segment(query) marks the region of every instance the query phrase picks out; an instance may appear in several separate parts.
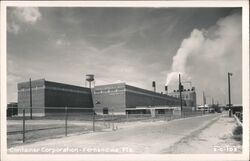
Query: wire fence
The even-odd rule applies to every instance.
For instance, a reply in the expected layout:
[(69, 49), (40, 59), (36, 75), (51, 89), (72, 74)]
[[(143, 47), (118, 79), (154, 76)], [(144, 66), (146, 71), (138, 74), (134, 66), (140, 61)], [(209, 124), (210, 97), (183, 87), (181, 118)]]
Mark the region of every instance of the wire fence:
[[(118, 130), (121, 123), (141, 121), (169, 121), (171, 120), (189, 117), (200, 116), (206, 114), (208, 114), (201, 111), (184, 111), (179, 115), (175, 115), (172, 111), (161, 114), (155, 114), (153, 117), (150, 113), (148, 114), (136, 114), (116, 115), (113, 113), (107, 114), (97, 115), (97, 111), (92, 108), (77, 108), (71, 107), (57, 108), (48, 108), (37, 108), (32, 110), (32, 115), (30, 108), (18, 108), (18, 115), (12, 117), (8, 117), (7, 126), (7, 140), (8, 148), (19, 144), (26, 143), (34, 142), (43, 140), (55, 138), (62, 137), (74, 134), (83, 134), (92, 132), (113, 131)], [(41, 113), (36, 113), (37, 110)]]

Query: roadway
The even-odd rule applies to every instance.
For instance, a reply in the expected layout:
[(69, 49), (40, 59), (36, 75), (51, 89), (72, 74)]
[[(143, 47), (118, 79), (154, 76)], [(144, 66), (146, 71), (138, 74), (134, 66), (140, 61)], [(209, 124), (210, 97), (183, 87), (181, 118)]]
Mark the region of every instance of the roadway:
[[(115, 124), (119, 128), (115, 131), (107, 130), (108, 131), (97, 132), (80, 135), (73, 135), (57, 139), (50, 139), (20, 146), (16, 146), (15, 148), (41, 148), (41, 147), (50, 149), (57, 148), (80, 148), (79, 153), (99, 153), (101, 150), (101, 153), (150, 153), (156, 154), (171, 153), (180, 152), (180, 148), (183, 144), (182, 141), (188, 138), (196, 136), (205, 131), (212, 125), (217, 123), (221, 118), (223, 114), (210, 114), (208, 115), (200, 116), (180, 119), (176, 120), (169, 121), (141, 122), (134, 122)], [(62, 153), (59, 150), (58, 153)]]

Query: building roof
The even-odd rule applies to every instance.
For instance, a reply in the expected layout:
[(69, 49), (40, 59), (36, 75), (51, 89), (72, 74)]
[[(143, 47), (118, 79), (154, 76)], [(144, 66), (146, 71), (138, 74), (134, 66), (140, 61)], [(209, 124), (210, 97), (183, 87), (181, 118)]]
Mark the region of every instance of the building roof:
[[(38, 80), (33, 80), (31, 81), (31, 85), (32, 87), (41, 86), (55, 86), (59, 88), (67, 88), (81, 90), (85, 89), (89, 89), (89, 88), (81, 86), (79, 86), (68, 84), (51, 81), (48, 81), (44, 79), (36, 79)], [(22, 82), (18, 83), (18, 89), (27, 88), (29, 88), (29, 81), (25, 81), (27, 82)]]

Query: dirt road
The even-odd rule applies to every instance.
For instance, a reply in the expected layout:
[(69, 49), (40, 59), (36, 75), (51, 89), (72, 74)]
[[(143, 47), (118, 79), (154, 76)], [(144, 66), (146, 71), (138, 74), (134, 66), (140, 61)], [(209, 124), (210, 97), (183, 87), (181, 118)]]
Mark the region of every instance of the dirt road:
[(215, 154), (224, 153), (241, 153), (242, 151), (242, 146), (241, 141), (237, 140), (232, 137), (234, 137), (232, 133), (235, 128), (237, 125), (235, 120), (233, 117), (229, 118), (227, 113), (224, 113), (215, 123), (211, 124), (205, 128), (201, 129), (197, 131), (192, 135), (190, 135), (182, 139), (178, 142), (173, 145), (164, 152), (169, 153), (185, 153), (200, 154), (205, 153), (203, 154), (211, 153)]
[[(118, 124), (118, 130), (114, 131), (97, 132), (81, 135), (70, 136), (58, 139), (51, 139), (44, 141), (24, 145), (15, 147), (20, 149), (31, 148), (35, 148), (40, 149), (39, 153), (41, 153), (41, 149), (56, 149), (64, 148), (71, 149), (78, 148), (76, 153), (139, 153), (159, 153), (157, 154), (167, 153), (171, 152), (171, 148), (183, 139), (184, 139), (190, 136), (199, 134), (202, 130), (206, 129), (219, 120), (222, 115), (220, 114), (211, 114), (207, 115), (182, 119), (170, 121), (168, 122), (164, 121), (146, 122), (138, 122), (124, 123)], [(65, 153), (59, 150), (51, 152), (48, 153)], [(13, 152), (13, 149), (9, 149), (9, 151)]]

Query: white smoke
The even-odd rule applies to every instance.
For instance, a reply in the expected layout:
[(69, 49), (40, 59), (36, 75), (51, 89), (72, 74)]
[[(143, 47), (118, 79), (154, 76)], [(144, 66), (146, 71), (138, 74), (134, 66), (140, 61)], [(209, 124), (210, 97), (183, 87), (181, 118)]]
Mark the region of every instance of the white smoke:
[(197, 53), (197, 52), (201, 47), (203, 43), (204, 39), (203, 33), (200, 31), (196, 29), (194, 29), (191, 33), (190, 37), (188, 39), (184, 39), (182, 43), (180, 48), (178, 49), (177, 53), (173, 58), (173, 62), (171, 72), (167, 75), (167, 79), (166, 84), (168, 85), (172, 82), (178, 80), (178, 75), (180, 74), (188, 80), (189, 79), (191, 79), (189, 75), (187, 75), (186, 71), (186, 67), (187, 59), (189, 56), (189, 55)]
[[(171, 69), (167, 74), (166, 85), (170, 85), (178, 83), (178, 75), (181, 74), (182, 78), (186, 81), (191, 80), (193, 76), (193, 73), (198, 73), (194, 70), (199, 70), (197, 64), (203, 65), (201, 64), (206, 61), (213, 61), (213, 63), (220, 59), (224, 56), (228, 54), (235, 54), (232, 46), (236, 45), (241, 43), (241, 15), (237, 13), (228, 16), (224, 18), (217, 21), (216, 25), (212, 26), (208, 29), (201, 29), (203, 30), (194, 29), (191, 33), (189, 38), (183, 40), (181, 45), (176, 54), (173, 58), (173, 61)], [(196, 60), (202, 60), (203, 62), (193, 62)], [(239, 45), (234, 48), (240, 49), (240, 45)], [(235, 50), (235, 52), (240, 52), (238, 51)]]

